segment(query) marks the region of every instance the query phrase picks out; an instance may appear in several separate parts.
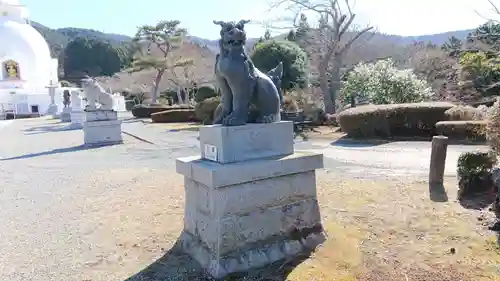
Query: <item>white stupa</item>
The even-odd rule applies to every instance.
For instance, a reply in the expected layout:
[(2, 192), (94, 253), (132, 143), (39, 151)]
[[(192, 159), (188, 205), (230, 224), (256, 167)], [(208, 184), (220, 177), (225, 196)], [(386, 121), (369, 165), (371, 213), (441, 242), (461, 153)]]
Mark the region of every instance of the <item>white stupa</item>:
[(0, 0), (0, 111), (5, 110), (14, 111), (19, 115), (36, 113), (45, 114), (51, 103), (48, 87), (58, 87), (57, 60), (51, 57), (49, 46), (41, 34), (28, 23), (28, 9), (16, 0)]

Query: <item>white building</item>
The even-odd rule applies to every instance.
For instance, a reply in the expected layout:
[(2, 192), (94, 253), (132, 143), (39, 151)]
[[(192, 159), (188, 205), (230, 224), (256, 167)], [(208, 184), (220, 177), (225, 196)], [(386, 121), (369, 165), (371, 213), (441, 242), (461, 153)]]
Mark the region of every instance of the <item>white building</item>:
[(28, 9), (16, 0), (0, 0), (0, 112), (4, 110), (14, 111), (17, 115), (46, 114), (51, 103), (48, 86), (53, 88), (54, 102), (61, 110), (62, 106), (62, 91), (59, 87), (58, 74), (58, 60), (51, 57), (49, 46), (41, 34), (28, 23)]

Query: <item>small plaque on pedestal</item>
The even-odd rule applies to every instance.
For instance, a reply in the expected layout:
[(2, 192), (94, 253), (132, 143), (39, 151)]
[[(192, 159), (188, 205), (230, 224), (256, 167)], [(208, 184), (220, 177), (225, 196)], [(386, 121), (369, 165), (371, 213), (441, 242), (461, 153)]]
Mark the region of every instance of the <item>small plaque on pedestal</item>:
[(217, 162), (217, 147), (212, 145), (206, 144), (205, 145), (204, 150), (205, 159), (212, 161)]

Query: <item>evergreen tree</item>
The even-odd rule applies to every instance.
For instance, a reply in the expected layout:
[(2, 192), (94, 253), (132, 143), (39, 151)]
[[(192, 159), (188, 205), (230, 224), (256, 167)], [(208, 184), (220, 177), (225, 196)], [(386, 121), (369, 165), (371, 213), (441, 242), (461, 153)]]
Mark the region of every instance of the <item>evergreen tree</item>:
[[(183, 28), (179, 27), (181, 21), (175, 20), (173, 21), (161, 21), (154, 26), (146, 25), (139, 28), (133, 40), (136, 44), (137, 48), (137, 52), (132, 63), (132, 67), (128, 72), (136, 72), (145, 69), (152, 69), (156, 70), (156, 76), (153, 83), (151, 102), (155, 103), (157, 99), (159, 86), (163, 76), (167, 70), (174, 68), (187, 66), (193, 63), (192, 60), (177, 60), (172, 58), (172, 51), (181, 47), (183, 38), (187, 31)], [(147, 48), (147, 52), (142, 51), (145, 44)], [(159, 52), (159, 55), (154, 55), (154, 51)]]

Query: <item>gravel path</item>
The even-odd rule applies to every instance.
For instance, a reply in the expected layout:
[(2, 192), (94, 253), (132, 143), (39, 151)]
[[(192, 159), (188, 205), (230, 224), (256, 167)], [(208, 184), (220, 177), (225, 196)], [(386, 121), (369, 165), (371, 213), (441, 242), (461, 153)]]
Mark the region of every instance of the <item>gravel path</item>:
[[(93, 280), (120, 280), (111, 276), (128, 276), (138, 268), (147, 266), (151, 259), (162, 255), (164, 245), (156, 247), (155, 241), (175, 240), (176, 232), (182, 226), (182, 178), (174, 172), (175, 158), (197, 154), (199, 150), (195, 132), (169, 132), (147, 127), (140, 122), (124, 121), (123, 130), (156, 143), (148, 144), (130, 136), (124, 135), (125, 144), (93, 149), (82, 149), (83, 132), (79, 130), (68, 130), (67, 125), (51, 120), (39, 118), (0, 123), (0, 132), (3, 136), (0, 148), (0, 226), (0, 280), (16, 281), (37, 280), (84, 280), (82, 271), (92, 272)], [(335, 147), (323, 142), (297, 142), (297, 148), (324, 152), (326, 169), (332, 172), (333, 176), (347, 173), (357, 177), (422, 176), (427, 174), (429, 143), (396, 143), (372, 147)], [(482, 147), (471, 147), (451, 146), (449, 152), (447, 174), (452, 177), (454, 171), (454, 163), (460, 152)], [(162, 214), (168, 205), (170, 218), (167, 224)], [(163, 184), (173, 193), (157, 188), (158, 184)], [(135, 247), (144, 250), (133, 255)], [(125, 214), (124, 210), (135, 210)]]
[[(325, 169), (355, 177), (369, 177), (380, 178), (395, 177), (399, 178), (404, 177), (422, 178), (428, 175), (431, 147), (431, 142), (395, 142), (379, 145), (351, 144), (332, 144), (324, 140), (320, 141), (316, 140), (306, 141), (297, 140), (294, 147), (299, 150), (306, 150), (323, 153), (325, 158)], [(174, 142), (184, 142), (189, 144), (195, 154), (199, 153), (197, 137), (199, 133), (186, 131), (182, 132), (172, 132), (150, 125), (146, 126), (138, 121), (124, 125), (125, 130), (162, 146)], [(486, 150), (487, 146), (475, 145), (449, 145), (447, 154), (445, 176), (450, 177), (455, 177), (457, 160), (461, 153), (476, 150)]]

